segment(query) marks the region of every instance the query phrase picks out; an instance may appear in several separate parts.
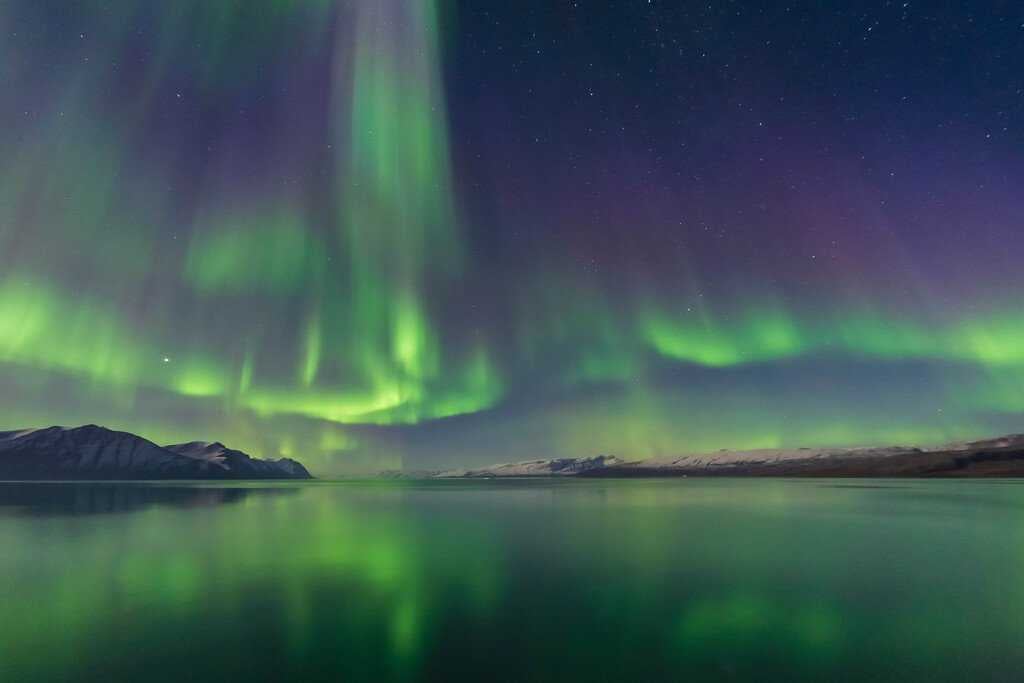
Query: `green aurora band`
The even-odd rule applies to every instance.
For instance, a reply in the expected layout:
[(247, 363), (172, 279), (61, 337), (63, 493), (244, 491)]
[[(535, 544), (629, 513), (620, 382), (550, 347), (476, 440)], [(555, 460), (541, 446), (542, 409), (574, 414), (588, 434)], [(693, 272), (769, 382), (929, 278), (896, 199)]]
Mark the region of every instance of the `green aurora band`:
[[(956, 318), (905, 313), (869, 299), (812, 306), (774, 298), (670, 297), (651, 283), (616, 290), (565, 281), (542, 266), (502, 286), (510, 298), (491, 297), (491, 317), (478, 319), (467, 305), (467, 285), (488, 278), (475, 269), (453, 177), (443, 70), (442, 12), (437, 1), (275, 2), (206, 2), (191, 0), (156, 9), (159, 30), (138, 96), (108, 125), (98, 124), (109, 111), (96, 93), (110, 89), (112, 76), (88, 68), (62, 77), (59, 97), (33, 119), (8, 150), (0, 172), (0, 368), (5, 384), (5, 428), (61, 421), (104, 422), (157, 439), (216, 438), (265, 456), (295, 455), (323, 473), (415, 464), (417, 429), (456, 424), (451, 457), (490, 458), (471, 443), (517, 442), (556, 455), (588, 455), (598, 451), (641, 457), (706, 448), (917, 441), (930, 443), (986, 431), (991, 414), (1024, 413), (1024, 314), (1016, 303), (974, 307)], [(140, 138), (178, 53), (198, 44), (192, 97), (243, 87), (257, 77), (250, 63), (293, 54), (329, 56), (331, 89), (325, 105), (320, 181), (282, 185), (251, 177), (242, 196), (227, 189), (245, 162), (229, 158), (210, 163), (194, 212), (183, 217), (174, 202), (176, 152), (165, 149), (140, 161)], [(936, 390), (916, 413), (899, 418), (839, 402), (818, 411), (811, 395), (780, 405), (797, 387), (739, 381), (746, 371), (835, 362), (886, 368), (926, 367), (927, 386)], [(116, 11), (98, 12), (99, 3), (83, 3), (102, 18), (95, 29), (112, 43), (128, 35), (140, 9), (134, 3), (112, 3)], [(311, 164), (268, 144), (263, 161), (302, 170)], [(274, 123), (287, 138), (308, 125), (285, 110)], [(7, 59), (2, 74), (15, 85), (28, 77), (17, 60)], [(665, 373), (699, 373), (700, 382), (665, 386)], [(504, 427), (472, 420), (511, 411)], [(11, 10), (0, 9), (0, 27), (15, 21)]]

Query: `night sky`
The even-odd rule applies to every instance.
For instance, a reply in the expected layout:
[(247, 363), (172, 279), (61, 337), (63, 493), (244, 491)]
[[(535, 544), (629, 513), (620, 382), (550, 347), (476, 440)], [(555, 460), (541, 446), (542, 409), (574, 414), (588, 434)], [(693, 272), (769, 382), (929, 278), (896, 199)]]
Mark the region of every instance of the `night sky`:
[(5, 0), (0, 9), (0, 429), (90, 422), (136, 432), (159, 442), (216, 439), (263, 457), (296, 456), (319, 475), (400, 467), (419, 468), (609, 453), (626, 458), (660, 457), (720, 448), (933, 443), (1024, 429), (1024, 10), (1017, 2), (689, 2), (681, 0), (173, 0)]

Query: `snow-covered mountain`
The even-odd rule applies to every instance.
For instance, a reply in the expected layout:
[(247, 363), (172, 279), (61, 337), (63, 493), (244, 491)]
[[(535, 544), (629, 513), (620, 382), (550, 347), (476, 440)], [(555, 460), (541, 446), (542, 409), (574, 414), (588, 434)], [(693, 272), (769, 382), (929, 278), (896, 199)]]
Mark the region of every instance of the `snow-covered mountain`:
[(249, 472), (254, 475), (246, 478), (282, 478), (282, 473), (288, 478), (311, 479), (307, 470), (297, 461), (285, 458), (274, 461), (255, 459), (240, 451), (228, 448), (220, 442), (205, 442), (197, 441), (181, 444), (169, 445), (164, 448), (175, 453), (219, 467), (231, 472)]
[(219, 443), (209, 444), (198, 442), (163, 447), (131, 433), (114, 431), (93, 424), (74, 428), (56, 427), (0, 432), (0, 479), (12, 480), (109, 479), (307, 479), (312, 477), (299, 462), (288, 459), (273, 461), (255, 459), (239, 451), (228, 449)]
[(738, 451), (727, 450), (640, 461), (627, 461), (611, 456), (530, 461), (469, 469), (422, 473), (416, 475), (437, 478), (464, 478), (562, 476), (623, 478), (636, 477), (724, 476), (903, 477), (1024, 476), (1024, 435), (1016, 434), (977, 441), (959, 442), (932, 448), (905, 446), (847, 448), (816, 448), (770, 449)]
[(621, 460), (613, 456), (601, 456), (585, 458), (565, 458), (549, 460), (539, 460), (502, 464), (476, 469), (461, 469), (438, 472), (429, 475), (438, 478), (472, 478), (505, 477), (572, 476), (590, 470), (624, 464)]

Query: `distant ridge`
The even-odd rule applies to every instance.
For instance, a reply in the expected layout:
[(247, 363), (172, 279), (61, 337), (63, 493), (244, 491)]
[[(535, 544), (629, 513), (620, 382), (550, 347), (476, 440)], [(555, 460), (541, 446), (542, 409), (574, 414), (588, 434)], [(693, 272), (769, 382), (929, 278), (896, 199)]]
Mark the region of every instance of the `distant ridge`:
[(560, 476), (578, 475), (590, 470), (605, 468), (623, 464), (624, 462), (613, 456), (601, 456), (586, 458), (565, 458), (549, 460), (538, 460), (496, 465), (484, 468), (451, 470), (433, 473), (434, 478), (476, 478), (499, 477)]
[(0, 432), (0, 480), (151, 480), (174, 479), (220, 480), (273, 479), (308, 479), (313, 478), (301, 463), (287, 458), (272, 461), (253, 458), (240, 451), (228, 449), (221, 443), (194, 442), (163, 447), (134, 434), (111, 430), (95, 424), (72, 428), (54, 427)]
[(541, 460), (496, 465), (472, 469), (423, 472), (405, 476), (432, 478), (565, 477), (598, 478), (650, 478), (704, 476), (849, 477), (1024, 477), (1024, 434), (1013, 434), (984, 440), (954, 443), (930, 449), (910, 446), (835, 448), (766, 449), (742, 451), (721, 450), (716, 452), (642, 461), (625, 461), (614, 456)]

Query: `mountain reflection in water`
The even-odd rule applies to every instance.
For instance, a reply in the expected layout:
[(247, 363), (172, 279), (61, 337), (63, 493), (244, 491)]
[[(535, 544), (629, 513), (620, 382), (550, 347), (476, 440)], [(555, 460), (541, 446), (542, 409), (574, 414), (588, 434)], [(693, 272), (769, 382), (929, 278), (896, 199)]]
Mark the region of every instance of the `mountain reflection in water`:
[(275, 485), (1, 484), (0, 496), (0, 681), (216, 680), (387, 681), (426, 680), (756, 680), (761, 681), (1014, 680), (1024, 664), (1020, 563), (1024, 524), (1024, 487), (1018, 482), (872, 481), (870, 488), (832, 481), (692, 480), (604, 481), (311, 482)]

